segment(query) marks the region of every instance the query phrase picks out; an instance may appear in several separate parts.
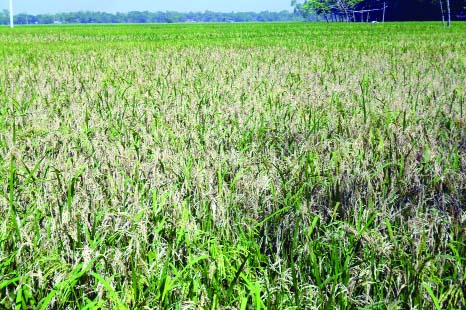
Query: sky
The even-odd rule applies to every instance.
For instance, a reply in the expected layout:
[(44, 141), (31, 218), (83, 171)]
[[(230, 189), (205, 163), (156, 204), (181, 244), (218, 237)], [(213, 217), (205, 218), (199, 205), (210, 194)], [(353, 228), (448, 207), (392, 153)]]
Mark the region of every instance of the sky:
[[(95, 11), (118, 12), (126, 12), (134, 10), (145, 11), (165, 11), (170, 10), (183, 12), (192, 11), (203, 11), (208, 10), (221, 12), (242, 11), (262, 11), (267, 10), (272, 11), (291, 10), (291, 0), (39, 0), (14, 0), (14, 13), (25, 13), (36, 14), (47, 13), (70, 12), (84, 10)], [(9, 4), (9, 0), (0, 0), (0, 9), (8, 9)]]

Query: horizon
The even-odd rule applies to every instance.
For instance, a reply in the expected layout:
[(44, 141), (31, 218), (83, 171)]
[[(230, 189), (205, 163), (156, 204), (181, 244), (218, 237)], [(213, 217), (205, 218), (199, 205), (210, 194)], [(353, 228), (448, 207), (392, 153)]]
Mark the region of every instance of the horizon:
[[(182, 0), (161, 0), (156, 2), (148, 0), (135, 0), (130, 3), (123, 0), (106, 0), (95, 3), (91, 0), (85, 0), (77, 2), (72, 1), (46, 0), (37, 5), (37, 2), (32, 0), (14, 0), (14, 15), (23, 14), (37, 15), (42, 14), (49, 14), (70, 13), (84, 11), (89, 12), (122, 13), (127, 13), (133, 11), (163, 12), (170, 11), (186, 13), (193, 12), (204, 12), (208, 11), (221, 13), (242, 12), (260, 12), (267, 11), (271, 12), (292, 11), (291, 0), (260, 0), (252, 2), (245, 0), (238, 0), (233, 3), (229, 1), (223, 0), (218, 1), (206, 0), (196, 1), (195, 3)], [(8, 10), (8, 1), (2, 0), (0, 3), (0, 10)]]
[[(256, 13), (258, 14), (263, 12), (278, 13), (285, 11), (292, 13), (292, 10), (282, 9), (284, 10), (269, 10), (253, 11), (249, 10), (239, 11), (216, 11), (212, 10), (194, 11), (166, 10), (143, 10), (121, 11), (114, 11), (116, 12), (111, 11), (91, 10), (83, 10), (67, 11), (47, 12), (41, 13), (19, 12), (15, 11), (14, 14), (15, 16), (24, 14), (31, 15), (48, 15), (65, 14), (85, 12), (96, 13), (120, 14), (127, 14), (133, 12), (148, 12), (152, 13), (161, 12), (165, 12), (188, 13), (204, 13), (209, 12), (225, 14), (234, 13)], [(9, 10), (1, 8), (1, 10)]]

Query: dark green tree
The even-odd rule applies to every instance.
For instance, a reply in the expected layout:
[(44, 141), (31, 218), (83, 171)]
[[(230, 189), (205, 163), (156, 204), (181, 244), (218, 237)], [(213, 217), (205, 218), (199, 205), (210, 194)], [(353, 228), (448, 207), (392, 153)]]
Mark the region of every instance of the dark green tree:
[(376, 9), (381, 11), (375, 11), (371, 13), (371, 17), (375, 19), (380, 19), (381, 12), (384, 5), (388, 5), (386, 19), (393, 21), (406, 21), (437, 20), (442, 17), (444, 22), (449, 26), (454, 18), (463, 18), (465, 9), (465, 0), (369, 0), (355, 1), (347, 0), (343, 1), (335, 0), (305, 0), (301, 1), (293, 0), (292, 4), (295, 8), (295, 12), (304, 16), (314, 13), (324, 17), (337, 14), (341, 15), (344, 14), (346, 18), (347, 13), (354, 10), (361, 11)]

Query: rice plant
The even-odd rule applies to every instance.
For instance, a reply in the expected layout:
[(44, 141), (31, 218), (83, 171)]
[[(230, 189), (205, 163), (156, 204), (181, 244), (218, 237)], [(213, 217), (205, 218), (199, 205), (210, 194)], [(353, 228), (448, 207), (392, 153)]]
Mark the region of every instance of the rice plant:
[(377, 25), (280, 23), (274, 24), (228, 24), (93, 26), (35, 26), (0, 29), (0, 189), (0, 307), (10, 309), (465, 309), (466, 263), (466, 57), (466, 24), (458, 23), (451, 29), (442, 29), (435, 23), (400, 23)]

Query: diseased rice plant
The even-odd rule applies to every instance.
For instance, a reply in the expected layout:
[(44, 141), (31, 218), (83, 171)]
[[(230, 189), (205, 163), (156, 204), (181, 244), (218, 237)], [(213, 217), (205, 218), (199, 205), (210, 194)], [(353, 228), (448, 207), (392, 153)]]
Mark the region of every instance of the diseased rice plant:
[(0, 306), (7, 309), (459, 309), (466, 308), (466, 24), (458, 23), (449, 31), (429, 23), (362, 25), (281, 23), (271, 24), (19, 27), (13, 30), (0, 28), (0, 219)]

